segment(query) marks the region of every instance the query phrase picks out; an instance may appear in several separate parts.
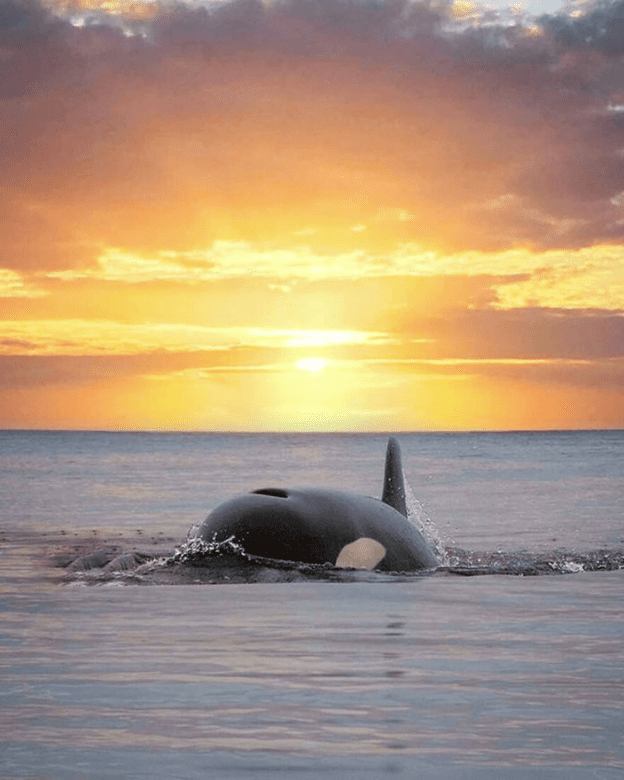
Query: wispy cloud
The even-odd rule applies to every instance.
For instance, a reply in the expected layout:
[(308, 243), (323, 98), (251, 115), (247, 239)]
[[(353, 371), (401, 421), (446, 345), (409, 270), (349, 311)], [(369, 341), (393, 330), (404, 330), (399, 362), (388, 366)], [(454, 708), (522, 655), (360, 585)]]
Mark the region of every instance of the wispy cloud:
[[(387, 277), (478, 276), (492, 277), (499, 308), (509, 308), (540, 305), (546, 307), (583, 308), (594, 307), (624, 310), (624, 248), (617, 246), (598, 246), (575, 250), (553, 250), (534, 252), (519, 249), (488, 253), (472, 251), (447, 255), (406, 244), (391, 252), (377, 253), (361, 250), (340, 254), (321, 254), (304, 247), (276, 250), (261, 250), (249, 242), (217, 242), (211, 249), (189, 252), (160, 251), (148, 256), (117, 249), (106, 250), (99, 259), (98, 267), (52, 272), (39, 277), (69, 282), (87, 279), (131, 284), (166, 282), (194, 285), (228, 279), (266, 279), (275, 282), (302, 279), (311, 281), (328, 280), (352, 280)], [(24, 295), (44, 294), (37, 287), (25, 286), (18, 274), (6, 270), (6, 287)]]
[(146, 323), (140, 325), (101, 320), (24, 320), (0, 322), (0, 354), (39, 355), (132, 355), (157, 351), (176, 352), (192, 352), (230, 350), (243, 347), (290, 348), (328, 347), (350, 345), (381, 345), (395, 343), (396, 339), (382, 332), (275, 330), (258, 327), (209, 327), (193, 326), (176, 323)]
[(46, 290), (41, 287), (29, 282), (23, 275), (13, 270), (0, 268), (0, 298), (35, 298), (47, 295)]

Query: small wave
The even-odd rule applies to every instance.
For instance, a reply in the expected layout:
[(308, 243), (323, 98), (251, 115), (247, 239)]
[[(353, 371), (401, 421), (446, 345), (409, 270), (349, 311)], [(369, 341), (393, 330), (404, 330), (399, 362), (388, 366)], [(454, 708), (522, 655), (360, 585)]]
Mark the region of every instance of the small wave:
[(61, 564), (65, 570), (64, 582), (68, 584), (101, 585), (108, 584), (124, 585), (262, 583), (303, 582), (307, 581), (362, 582), (405, 581), (442, 574), (464, 576), (505, 575), (530, 576), (576, 574), (624, 569), (624, 550), (604, 549), (586, 552), (574, 552), (559, 550), (538, 554), (530, 551), (469, 551), (459, 548), (445, 547), (439, 553), (441, 564), (438, 569), (416, 572), (385, 572), (338, 568), (330, 563), (314, 564), (265, 558), (249, 554), (231, 537), (223, 542), (205, 541), (191, 531), (185, 541), (173, 551), (150, 556), (136, 551), (120, 554), (119, 548), (111, 546)]
[(487, 575), (502, 575), (533, 576), (559, 574), (576, 574), (588, 572), (610, 571), (624, 569), (624, 550), (600, 550), (584, 552), (573, 552), (559, 550), (541, 554), (526, 551), (506, 552), (471, 552), (456, 548), (447, 550), (448, 563), (440, 569), (452, 574), (468, 576)]
[(379, 572), (365, 570), (338, 568), (330, 563), (317, 564), (275, 559), (248, 554), (232, 537), (222, 542), (213, 541), (207, 542), (191, 534), (187, 539), (169, 558), (141, 567), (140, 573), (143, 577), (150, 571), (155, 574), (158, 566), (157, 579), (178, 578), (182, 580), (211, 584), (224, 583), (264, 583), (316, 581), (376, 581), (385, 575)]
[(241, 545), (237, 544), (232, 537), (222, 542), (207, 542), (191, 534), (173, 553), (149, 560), (132, 570), (112, 570), (108, 566), (86, 569), (81, 565), (67, 567), (64, 582), (68, 584), (99, 585), (117, 584), (126, 585), (193, 584), (232, 584), (300, 582), (313, 581), (348, 582), (375, 582), (430, 575), (431, 571), (412, 573), (382, 572), (359, 569), (339, 568), (330, 563), (316, 564), (266, 558), (246, 553)]

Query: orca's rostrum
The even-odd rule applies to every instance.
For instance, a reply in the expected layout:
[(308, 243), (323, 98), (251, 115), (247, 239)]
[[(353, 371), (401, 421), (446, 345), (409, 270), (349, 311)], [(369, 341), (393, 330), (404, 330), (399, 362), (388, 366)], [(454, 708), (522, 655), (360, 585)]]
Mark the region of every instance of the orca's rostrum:
[(387, 449), (382, 500), (341, 491), (316, 488), (265, 488), (235, 497), (220, 505), (206, 518), (197, 535), (206, 543), (236, 542), (247, 554), (268, 558), (314, 564), (330, 564), (341, 567), (375, 569), (383, 571), (412, 571), (437, 568), (438, 561), (428, 542), (408, 520), (400, 448), (396, 438), (390, 437)]

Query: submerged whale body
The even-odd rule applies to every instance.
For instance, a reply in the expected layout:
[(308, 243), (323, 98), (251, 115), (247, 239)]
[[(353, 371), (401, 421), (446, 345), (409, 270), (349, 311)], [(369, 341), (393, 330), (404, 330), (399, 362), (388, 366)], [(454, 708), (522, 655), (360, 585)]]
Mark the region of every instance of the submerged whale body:
[(429, 544), (407, 519), (404, 484), (399, 443), (392, 436), (388, 443), (382, 500), (335, 490), (267, 488), (235, 497), (217, 507), (205, 520), (198, 532), (199, 538), (208, 543), (234, 541), (248, 554), (268, 558), (314, 564), (328, 563), (341, 567), (375, 569), (383, 571), (413, 571), (438, 567), (438, 561)]

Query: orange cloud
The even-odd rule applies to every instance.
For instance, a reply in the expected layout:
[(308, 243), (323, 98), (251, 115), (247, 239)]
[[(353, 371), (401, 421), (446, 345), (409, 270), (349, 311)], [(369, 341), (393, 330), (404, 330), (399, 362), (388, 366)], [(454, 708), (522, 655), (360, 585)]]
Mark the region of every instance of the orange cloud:
[[(624, 167), (619, 155), (618, 96), (610, 86), (618, 53), (606, 49), (599, 35), (582, 50), (570, 44), (555, 17), (540, 22), (550, 36), (527, 36), (523, 25), (448, 28), (444, 9), (418, 4), (333, 4), (331, 13), (323, 3), (221, 4), (208, 13), (204, 7), (98, 3), (94, 6), (51, 6), (57, 14), (20, 1), (6, 3), (11, 10), (3, 50), (8, 74), (3, 83), (5, 137), (10, 138), (2, 159), (2, 180), (9, 197), (4, 224), (7, 267), (71, 267), (88, 265), (105, 247), (187, 251), (209, 247), (216, 241), (287, 241), (293, 233), (306, 231), (314, 248), (379, 247), (406, 240), (445, 251), (581, 245), (621, 238), (619, 194), (624, 190)], [(140, 27), (132, 27), (138, 8), (146, 9)], [(77, 27), (73, 13), (93, 11)], [(567, 20), (568, 39), (581, 21)], [(353, 225), (366, 226), (365, 235), (353, 233)], [(404, 213), (409, 219), (379, 217)]]

